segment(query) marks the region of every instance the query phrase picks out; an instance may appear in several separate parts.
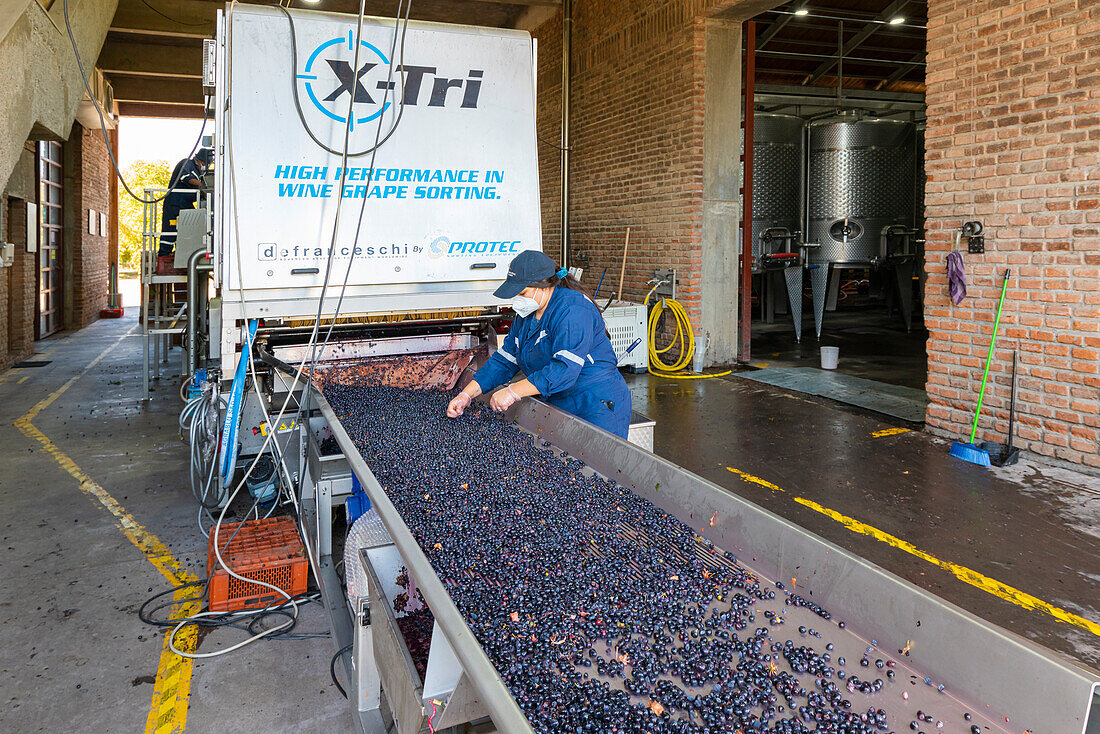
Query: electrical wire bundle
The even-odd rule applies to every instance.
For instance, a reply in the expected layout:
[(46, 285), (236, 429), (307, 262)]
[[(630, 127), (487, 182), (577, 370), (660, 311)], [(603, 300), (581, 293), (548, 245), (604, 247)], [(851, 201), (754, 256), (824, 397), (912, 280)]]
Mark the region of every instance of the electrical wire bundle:
[(203, 516), (213, 520), (210, 511), (218, 508), (225, 498), (221, 484), (215, 482), (217, 467), (216, 457), (219, 435), (218, 431), (220, 411), (226, 404), (220, 397), (214, 383), (207, 382), (202, 385), (200, 394), (187, 402), (179, 417), (179, 424), (181, 439), (186, 432), (190, 448), (190, 460), (189, 477), (192, 494), (199, 505), (199, 527), (205, 538), (209, 533), (203, 526)]
[[(217, 481), (217, 454), (220, 436), (219, 431), (221, 413), (227, 408), (226, 401), (219, 394), (215, 383), (207, 382), (202, 385), (200, 394), (187, 402), (179, 417), (180, 437), (187, 433), (190, 461), (189, 477), (192, 494), (199, 506), (198, 526), (204, 537), (209, 537), (209, 532), (204, 525), (204, 520), (210, 524), (216, 522), (212, 512), (227, 504), (225, 485)], [(283, 499), (284, 481), (275, 481), (276, 495), (270, 498), (255, 497), (256, 501), (245, 515), (245, 522), (252, 516), (260, 518), (260, 505), (268, 504), (268, 508), (262, 518), (269, 518)], [(279, 462), (278, 444), (273, 442), (262, 451), (261, 455), (270, 450), (272, 459)]]
[[(263, 638), (296, 639), (328, 635), (290, 634), (298, 619), (299, 604), (316, 600), (317, 594), (293, 595), (272, 584), (239, 575), (223, 561), (222, 554), (237, 533), (221, 544), (219, 534), (228, 510), (261, 459), (270, 450), (283, 480), (277, 483), (280, 491), (266, 514), (271, 515), (285, 491), (294, 508), (308, 558), (313, 559), (307, 533), (301, 532), (301, 513), (294, 487), (295, 482), (272, 430), (231, 493), (222, 482), (215, 483), (218, 415), (224, 404), (213, 384), (185, 405), (179, 419), (181, 435), (186, 430), (190, 447), (190, 481), (192, 493), (199, 504), (199, 526), (205, 536), (203, 517), (213, 520), (212, 543), (217, 562), (229, 575), (245, 583), (267, 587), (285, 598), (260, 610), (243, 610), (239, 612), (203, 612), (184, 618), (155, 619), (156, 612), (177, 602), (163, 602), (147, 612), (148, 606), (164, 596), (201, 584), (205, 592), (210, 580), (197, 581), (158, 593), (144, 604), (139, 612), (142, 620), (154, 626), (171, 627), (168, 643), (175, 654), (190, 658), (208, 658), (234, 651)], [(387, 80), (392, 104), (398, 111), (389, 129), (383, 136), (383, 115), (379, 115), (374, 144), (364, 151), (348, 152), (356, 95), (350, 95), (342, 152), (324, 145), (309, 127), (299, 105), (294, 67), (291, 76), (295, 106), (301, 123), (312, 140), (329, 154), (341, 153), (341, 169), (346, 168), (347, 158), (370, 154), (370, 173), (374, 172), (376, 151), (395, 134), (404, 111), (404, 95), (395, 91), (404, 86), (404, 47), (412, 0), (398, 0)], [(325, 294), (329, 286), (343, 200), (343, 186), (339, 189), (330, 247), (315, 320), (309, 342), (310, 358), (301, 362), (286, 397), (274, 421), (270, 417), (257, 377), (250, 348), (239, 356), (246, 361), (257, 401), (267, 426), (280, 425), (308, 363), (311, 367), (319, 359), (318, 344)], [(245, 640), (211, 653), (197, 653), (180, 650), (174, 642), (179, 631), (190, 624), (206, 627), (234, 627), (250, 634)], [(240, 242), (233, 154), (232, 69), (231, 65), (225, 79), (230, 91), (225, 108), (229, 177), (233, 196), (232, 213), (235, 241)], [(102, 110), (89, 83), (70, 23), (67, 0), (63, 2), (64, 21), (84, 85), (100, 119), (102, 132), (106, 141), (106, 126)], [(344, 300), (356, 248), (352, 249), (332, 320), (319, 351), (324, 354)], [(353, 68), (358, 68), (366, 0), (359, 0)], [(112, 168), (131, 198), (150, 205), (165, 198), (147, 200), (136, 195), (128, 186), (108, 145)], [(289, 21), (292, 59), (296, 68), (297, 53), (294, 20), (289, 10), (279, 5)], [(227, 22), (228, 34), (226, 57), (231, 58), (233, 1), (229, 5)], [(241, 308), (246, 328), (249, 323), (243, 279), (239, 277)], [(305, 400), (295, 406), (297, 421), (309, 412), (308, 388)], [(259, 518), (260, 497), (255, 498), (236, 533), (253, 513)], [(362, 200), (354, 240), (359, 241), (367, 199)], [(262, 626), (268, 617), (282, 617), (284, 621), (271, 627)], [(393, 84), (396, 58), (402, 84)], [(236, 250), (238, 273), (243, 275), (239, 246)], [(220, 512), (215, 520), (211, 511), (221, 506)], [(202, 140), (202, 130), (191, 154)], [(317, 570), (309, 563), (316, 582)], [(207, 120), (205, 103), (203, 131)]]
[[(178, 591), (202, 585), (204, 595), (210, 580), (197, 580), (187, 584), (162, 591), (146, 600), (138, 610), (139, 618), (148, 625), (173, 629), (173, 638), (179, 629), (191, 623), (203, 628), (231, 627), (247, 632), (251, 637), (264, 636), (272, 639), (297, 640), (331, 637), (328, 632), (304, 633), (292, 633), (297, 622), (296, 605), (320, 601), (320, 592), (308, 591), (277, 602), (273, 602), (263, 608), (214, 613), (204, 617), (158, 618), (157, 613), (180, 602), (172, 598), (156, 603), (168, 594), (174, 596)], [(264, 626), (267, 619), (280, 617), (284, 619), (276, 628)], [(208, 657), (221, 654), (226, 650), (202, 655), (187, 655), (187, 657)]]
[[(241, 628), (240, 619), (216, 612), (204, 612), (174, 621), (168, 645), (175, 653), (192, 658), (213, 657), (239, 649), (258, 640), (270, 637), (296, 639), (289, 635), (297, 621), (301, 599), (272, 584), (240, 576), (224, 562), (222, 552), (233, 538), (222, 545), (219, 536), (227, 511), (264, 454), (269, 450), (273, 453), (299, 523), (299, 530), (309, 558), (313, 557), (308, 534), (300, 531), (301, 513), (294, 487), (295, 479), (288, 468), (273, 431), (269, 431), (262, 446), (225, 502), (212, 528), (212, 543), (218, 565), (231, 576), (243, 582), (268, 587), (286, 599), (253, 613), (253, 620)], [(264, 421), (269, 426), (281, 425), (297, 387), (307, 381), (302, 378), (308, 363), (311, 367), (319, 358), (318, 345), (325, 295), (330, 283), (335, 247), (339, 233), (340, 212), (344, 198), (341, 186), (336, 205), (330, 248), (314, 324), (308, 344), (310, 358), (300, 363), (290, 385), (284, 384), (287, 395), (274, 420), (269, 415), (256, 373), (251, 350), (247, 348), (239, 357), (247, 361), (248, 371)], [(204, 626), (232, 626), (243, 629), (251, 635), (241, 642), (210, 653), (181, 652), (175, 645), (175, 636), (189, 623)], [(404, 44), (412, 2), (400, 2), (396, 16), (387, 81), (392, 83), (395, 71), (394, 58), (404, 58)], [(234, 163), (233, 112), (231, 104), (226, 107), (226, 133), (229, 162), (228, 170), (233, 204), (232, 215), (235, 240), (240, 243)], [(404, 110), (404, 98), (402, 94), (396, 105), (398, 112), (389, 130), (382, 136), (384, 115), (379, 115), (374, 146), (353, 155), (371, 154), (369, 169), (373, 174), (376, 152), (395, 132)], [(338, 317), (349, 280), (355, 251), (352, 247), (353, 256), (349, 260), (332, 320), (320, 350), (322, 354), (327, 345)], [(340, 168), (345, 168), (348, 159), (354, 95), (350, 95)], [(300, 120), (314, 142), (331, 154), (337, 152), (321, 144), (308, 126), (299, 106), (295, 87), (295, 104)], [(309, 391), (307, 386), (304, 400), (295, 406), (297, 423), (309, 412)], [(243, 278), (238, 277), (241, 307), (246, 329), (249, 322)], [(293, 17), (286, 8), (280, 8), (287, 16), (291, 31), (292, 54), (296, 60), (296, 36)], [(355, 39), (361, 39), (366, 3), (360, 0)], [(274, 614), (282, 616), (286, 620), (272, 627), (262, 628), (259, 621)], [(226, 55), (231, 56), (232, 36), (232, 15), (235, 2), (230, 4), (227, 26), (230, 30)], [(356, 242), (361, 230), (366, 202), (361, 203), (355, 237)], [(240, 276), (244, 273), (239, 247), (236, 247), (236, 264)], [(356, 42), (353, 68), (358, 68), (361, 43)], [(232, 66), (226, 77), (232, 99)], [(388, 93), (396, 98), (398, 85), (394, 83)], [(319, 587), (316, 567), (309, 563), (315, 581)], [(256, 498), (246, 517), (257, 507), (260, 498)], [(403, 88), (404, 74), (403, 67), (401, 73)], [(399, 38), (401, 49), (396, 52)]]
[[(102, 109), (97, 98), (90, 85), (71, 26), (68, 0), (63, 0), (62, 7), (65, 26), (74, 54), (78, 70), (82, 79), (86, 93), (91, 100), (99, 118), (101, 134), (105, 143), (109, 159), (116, 176), (126, 192), (135, 200), (143, 204), (150, 205), (163, 201), (173, 190), (170, 189), (160, 196), (152, 199), (146, 199), (138, 195), (131, 189), (121, 173), (112, 145), (107, 132), (108, 128)], [(198, 136), (187, 158), (192, 158), (200, 146), (208, 118), (207, 104), (204, 97), (202, 124)], [(149, 6), (155, 12), (165, 17), (163, 13)]]

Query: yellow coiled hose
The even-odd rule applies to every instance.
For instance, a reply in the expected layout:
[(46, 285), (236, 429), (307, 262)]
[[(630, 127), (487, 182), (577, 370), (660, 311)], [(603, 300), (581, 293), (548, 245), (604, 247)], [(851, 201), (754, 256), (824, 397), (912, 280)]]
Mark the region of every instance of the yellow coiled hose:
[[(655, 303), (649, 314), (647, 339), (648, 343), (648, 370), (652, 375), (677, 379), (698, 379), (718, 377), (731, 374), (732, 370), (711, 374), (672, 374), (685, 370), (691, 365), (695, 348), (695, 343), (692, 327), (686, 311), (680, 303), (674, 299), (661, 299)], [(669, 309), (675, 323), (675, 335), (668, 345), (663, 348), (656, 348), (657, 327), (665, 308)], [(678, 347), (678, 357), (674, 363), (666, 364), (661, 357), (671, 351), (674, 347)], [(645, 303), (648, 307), (648, 296)]]

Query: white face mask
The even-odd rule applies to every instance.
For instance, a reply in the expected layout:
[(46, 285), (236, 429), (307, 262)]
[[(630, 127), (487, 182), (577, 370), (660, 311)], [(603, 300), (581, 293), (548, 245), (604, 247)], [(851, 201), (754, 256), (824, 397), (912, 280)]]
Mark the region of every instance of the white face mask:
[(537, 311), (540, 306), (539, 302), (534, 299), (525, 296), (519, 295), (511, 299), (511, 307), (519, 317), (526, 317)]

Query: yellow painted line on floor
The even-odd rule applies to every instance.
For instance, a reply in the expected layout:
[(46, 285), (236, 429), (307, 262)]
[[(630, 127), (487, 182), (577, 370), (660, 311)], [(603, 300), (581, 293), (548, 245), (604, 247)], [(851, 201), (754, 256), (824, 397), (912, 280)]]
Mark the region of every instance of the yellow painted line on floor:
[(774, 492), (784, 492), (786, 491), (772, 483), (732, 467), (726, 466), (727, 470), (737, 475), (747, 482), (753, 483), (773, 491)]
[(874, 432), (870, 435), (874, 438), (879, 438), (902, 434), (911, 432), (911, 429), (903, 428), (892, 428), (888, 429), (885, 429)]
[(21, 384), (29, 378), (29, 375), (21, 378), (17, 381), (17, 384)]
[(1100, 637), (1100, 625), (968, 568), (936, 557), (917, 548), (910, 543), (871, 526), (823, 506), (811, 500), (795, 496), (796, 502), (827, 516), (854, 532), (866, 535), (948, 571), (962, 581), (1011, 603), (1029, 610), (1041, 611), (1061, 621), (1082, 628)]
[[(192, 672), (192, 660), (175, 654), (169, 647), (169, 637), (166, 633), (154, 687), (152, 702), (146, 724), (146, 734), (169, 734), (183, 732), (186, 727)], [(182, 603), (172, 608), (172, 617), (189, 616), (201, 612), (200, 587), (189, 587), (176, 593), (174, 599)], [(197, 640), (197, 628), (192, 625), (183, 629), (176, 637), (177, 648), (186, 652), (194, 651)]]
[[(871, 537), (948, 571), (962, 581), (990, 594), (1028, 610), (1043, 612), (1061, 621), (1084, 629), (1100, 637), (1100, 624), (1084, 618), (973, 570), (949, 561), (945, 561), (919, 549), (910, 543), (824, 506), (812, 500), (795, 496), (794, 501), (838, 522), (853, 532)], [(780, 492), (786, 491), (770, 482), (728, 466), (729, 471), (739, 476), (746, 481)]]
[[(117, 525), (126, 538), (133, 543), (171, 584), (178, 586), (197, 580), (195, 576), (185, 569), (159, 538), (145, 528), (100, 485), (87, 474), (52, 441), (32, 423), (35, 418), (97, 364), (125, 338), (135, 331), (135, 325), (91, 361), (83, 370), (35, 405), (15, 421), (15, 425), (24, 435), (40, 444), (68, 474), (78, 481), (80, 491), (97, 501), (117, 519)], [(146, 734), (168, 734), (185, 730), (193, 662), (170, 651), (166, 634), (145, 729)], [(201, 609), (200, 587), (192, 586), (177, 592), (173, 599), (178, 602), (172, 612), (174, 616), (194, 614)], [(177, 637), (178, 648), (188, 652), (194, 649), (196, 641), (196, 628), (190, 627)]]

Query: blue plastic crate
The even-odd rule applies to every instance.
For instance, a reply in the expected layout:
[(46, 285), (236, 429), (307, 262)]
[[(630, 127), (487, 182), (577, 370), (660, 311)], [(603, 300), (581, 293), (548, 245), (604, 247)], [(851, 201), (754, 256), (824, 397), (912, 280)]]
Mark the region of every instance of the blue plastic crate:
[(369, 498), (359, 483), (358, 478), (352, 475), (353, 493), (345, 499), (345, 508), (347, 515), (347, 524), (350, 526), (361, 516), (371, 509), (372, 504)]

